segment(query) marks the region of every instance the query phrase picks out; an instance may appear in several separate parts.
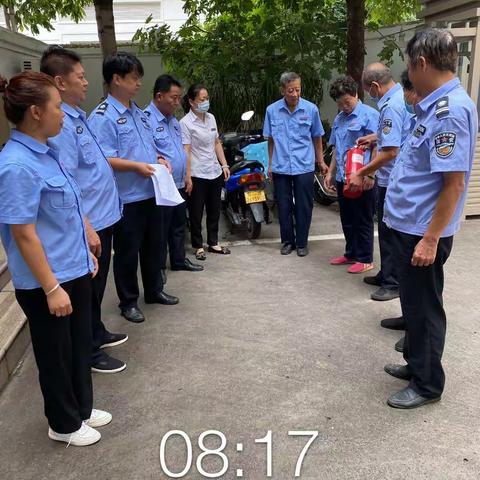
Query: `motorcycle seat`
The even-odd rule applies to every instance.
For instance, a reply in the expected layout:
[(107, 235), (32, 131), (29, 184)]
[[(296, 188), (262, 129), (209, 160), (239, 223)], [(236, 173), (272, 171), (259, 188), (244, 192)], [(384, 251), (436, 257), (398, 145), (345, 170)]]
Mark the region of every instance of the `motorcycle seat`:
[(262, 172), (264, 169), (263, 164), (255, 160), (243, 160), (234, 164), (230, 169), (230, 173), (233, 174), (241, 170), (249, 168), (249, 169), (253, 170), (259, 168)]

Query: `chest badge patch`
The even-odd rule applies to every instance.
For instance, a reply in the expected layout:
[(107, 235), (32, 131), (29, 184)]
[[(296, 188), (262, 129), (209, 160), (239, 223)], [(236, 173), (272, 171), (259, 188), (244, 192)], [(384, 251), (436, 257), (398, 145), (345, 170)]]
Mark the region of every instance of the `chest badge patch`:
[(419, 125), (418, 125), (413, 134), (416, 138), (419, 138), (424, 135), (426, 131), (426, 127), (421, 124)]
[(456, 133), (452, 132), (441, 132), (435, 135), (434, 140), (435, 150), (438, 157), (444, 158), (449, 157), (453, 152), (455, 147), (456, 141)]
[(127, 122), (127, 118), (125, 117), (119, 117), (121, 118), (117, 119), (117, 124), (125, 124)]
[(158, 132), (160, 132), (164, 131), (164, 127), (160, 126), (156, 128), (157, 133)]
[(391, 132), (392, 126), (392, 120), (390, 119), (384, 119), (382, 125), (382, 130), (383, 134), (387, 135)]
[(145, 123), (147, 122), (147, 118), (145, 117), (141, 117), (141, 121)]
[(82, 126), (78, 125), (76, 128), (76, 133), (80, 135), (81, 134), (83, 133), (83, 129)]

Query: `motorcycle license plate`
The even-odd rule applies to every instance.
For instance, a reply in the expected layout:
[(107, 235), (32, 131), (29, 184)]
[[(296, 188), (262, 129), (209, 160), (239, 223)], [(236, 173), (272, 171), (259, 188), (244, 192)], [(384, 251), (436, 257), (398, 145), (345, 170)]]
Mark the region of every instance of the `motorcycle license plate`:
[(266, 196), (264, 190), (259, 190), (261, 191), (248, 191), (244, 192), (245, 196), (245, 200), (247, 204), (263, 202), (266, 201)]

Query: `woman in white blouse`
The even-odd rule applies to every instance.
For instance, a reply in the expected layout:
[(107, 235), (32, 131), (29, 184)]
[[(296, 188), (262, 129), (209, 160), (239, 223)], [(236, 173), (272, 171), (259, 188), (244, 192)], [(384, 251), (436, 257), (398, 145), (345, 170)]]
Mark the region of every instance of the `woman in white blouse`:
[(230, 174), (218, 133), (215, 117), (208, 112), (210, 104), (207, 88), (200, 84), (192, 84), (188, 90), (183, 100), (183, 107), (186, 114), (180, 121), (182, 132), (182, 141), (187, 154), (187, 164), (185, 184), (186, 191), (190, 196), (188, 202), (192, 246), (195, 250), (196, 259), (201, 260), (206, 260), (202, 234), (202, 222), (204, 208), (206, 212), (206, 219), (208, 252), (220, 254), (230, 254), (229, 249), (218, 244), (218, 234), (221, 205), (221, 191), (225, 180), (229, 178)]

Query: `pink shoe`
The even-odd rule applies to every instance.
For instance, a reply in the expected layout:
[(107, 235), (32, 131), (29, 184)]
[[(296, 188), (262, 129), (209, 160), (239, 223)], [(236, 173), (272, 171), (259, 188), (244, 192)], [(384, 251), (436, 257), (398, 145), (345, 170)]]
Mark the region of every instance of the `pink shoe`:
[(363, 273), (373, 269), (375, 264), (371, 263), (367, 263), (355, 262), (352, 266), (347, 269), (348, 273), (355, 274)]
[(336, 257), (330, 260), (330, 264), (333, 265), (337, 265), (354, 264), (356, 260), (350, 259), (344, 256), (339, 256), (341, 257)]

